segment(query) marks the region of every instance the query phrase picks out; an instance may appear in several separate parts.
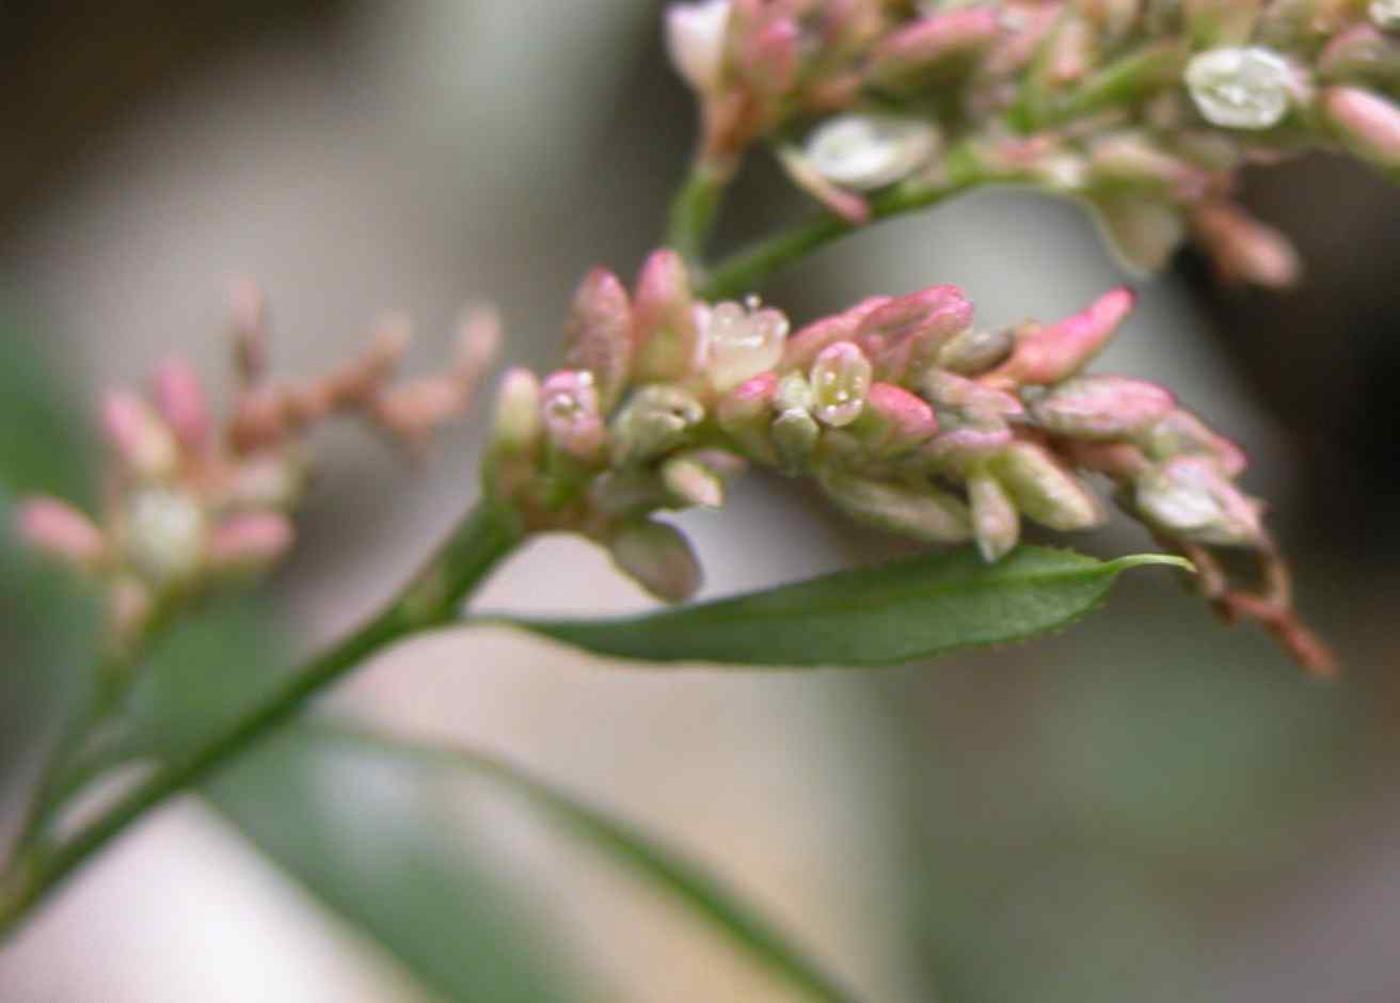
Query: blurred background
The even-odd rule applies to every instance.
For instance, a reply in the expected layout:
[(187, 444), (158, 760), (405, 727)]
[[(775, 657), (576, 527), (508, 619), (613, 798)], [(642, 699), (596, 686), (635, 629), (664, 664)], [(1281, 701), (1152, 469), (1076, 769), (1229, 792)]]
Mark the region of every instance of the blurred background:
[[(880, 673), (745, 674), (617, 669), (502, 630), (457, 630), (401, 646), (363, 669), (331, 698), (339, 710), (402, 734), (487, 748), (671, 842), (738, 889), (869, 1001), (1390, 1001), (1400, 998), (1400, 833), (1397, 597), (1400, 593), (1399, 340), (1400, 195), (1356, 165), (1315, 157), (1248, 178), (1248, 203), (1295, 238), (1309, 269), (1304, 287), (1284, 295), (1221, 288), (1189, 250), (1153, 282), (1103, 368), (1161, 379), (1253, 452), (1252, 490), (1276, 502), (1275, 525), (1300, 569), (1303, 609), (1339, 646), (1348, 672), (1338, 686), (1310, 684), (1258, 632), (1226, 630), (1158, 573), (1128, 577), (1105, 612), (1048, 641)], [(271, 296), (280, 370), (307, 373), (350, 353), (385, 309), (411, 310), (420, 333), (412, 360), (426, 367), (446, 352), (462, 304), (489, 297), (505, 314), (510, 362), (551, 360), (573, 283), (595, 262), (629, 274), (653, 244), (688, 151), (693, 109), (660, 54), (657, 4), (627, 0), (113, 0), (101, 5), (52, 0), (0, 7), (0, 487), (91, 492), (93, 413), (102, 386), (137, 383), (162, 355), (186, 352), (213, 382), (227, 372), (227, 280), (253, 275)], [(358, 754), (273, 742), (207, 789), (154, 815), (66, 887), (0, 956), (0, 999), (17, 1003), (162, 1003), (166, 1001), (781, 1000), (783, 988), (683, 911), (491, 787)], [(464, 422), (416, 469), (353, 427), (318, 438), (319, 470), (297, 555), (259, 595), (183, 630), (159, 655), (156, 714), (173, 745), (193, 740), (252, 683), (350, 626), (396, 586), (473, 495), (478, 428)], [(950, 281), (968, 289), (987, 325), (1069, 313), (1122, 277), (1079, 210), (1029, 195), (992, 192), (858, 235), (783, 276), (767, 292), (799, 321), (867, 295)], [(0, 814), (7, 832), (84, 660), (86, 613), (68, 585), (16, 555), (7, 541), (0, 581)], [(722, 516), (688, 517), (715, 595), (787, 581), (900, 549), (831, 517), (789, 485), (754, 476)], [(585, 543), (546, 539), (511, 561), (480, 602), (518, 610), (618, 611), (647, 603)], [(765, 164), (747, 176), (725, 220), (724, 244), (808, 211)], [(1125, 525), (1085, 542), (1105, 554), (1148, 546)]]

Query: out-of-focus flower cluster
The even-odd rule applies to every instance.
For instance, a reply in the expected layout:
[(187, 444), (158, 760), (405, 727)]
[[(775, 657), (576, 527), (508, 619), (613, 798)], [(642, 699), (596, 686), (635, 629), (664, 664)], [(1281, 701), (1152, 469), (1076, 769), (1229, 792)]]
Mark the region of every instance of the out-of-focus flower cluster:
[(1194, 234), (1226, 277), (1283, 286), (1297, 273), (1296, 256), (1282, 235), (1245, 215), (1230, 199), (1240, 167), (1317, 146), (1341, 147), (1395, 175), (1400, 162), (1400, 7), (1392, 0), (1031, 0), (916, 4), (892, 0), (695, 0), (670, 4), (666, 29), (672, 60), (702, 101), (700, 164), (725, 176), (754, 141), (770, 140), (793, 178), (845, 219), (858, 224), (870, 217), (869, 195), (902, 183), (911, 191), (953, 189), (980, 182), (1013, 182), (1087, 200), (1126, 261), (1145, 269), (1159, 266), (1188, 233)]
[[(531, 530), (574, 530), (602, 542), (622, 569), (663, 600), (679, 601), (695, 593), (700, 569), (687, 539), (658, 512), (721, 505), (727, 482), (750, 462), (814, 481), (836, 505), (857, 518), (917, 539), (945, 545), (974, 540), (987, 562), (996, 561), (1019, 541), (1023, 519), (1063, 532), (1097, 526), (1106, 513), (1083, 475), (1107, 476), (1123, 508), (1197, 563), (1207, 595), (1227, 614), (1262, 620), (1309, 666), (1325, 672), (1331, 661), (1293, 615), (1286, 572), (1261, 521), (1261, 506), (1234, 483), (1246, 465), (1243, 453), (1154, 383), (1081, 372), (1132, 309), (1133, 294), (1119, 288), (1068, 320), (991, 331), (974, 326), (972, 306), (957, 288), (940, 285), (904, 296), (872, 298), (790, 334), (786, 316), (755, 301), (707, 303), (694, 299), (681, 258), (663, 249), (647, 259), (631, 295), (614, 274), (596, 269), (579, 286), (568, 325), (565, 367), (541, 379), (521, 368), (504, 376), (486, 468), (487, 492), (517, 510)], [(1228, 582), (1216, 553), (1231, 548), (1255, 560), (1262, 588), (1243, 591)]]
[(154, 370), (148, 396), (112, 390), (102, 403), (102, 428), (113, 455), (101, 514), (94, 518), (58, 498), (36, 497), (22, 501), (17, 513), (19, 534), (29, 543), (67, 562), (106, 588), (111, 642), (118, 651), (129, 649), (180, 608), (213, 588), (266, 570), (288, 551), (294, 539), (292, 516), (306, 489), (310, 458), (305, 436), (319, 422), (334, 414), (355, 414), (412, 449), (421, 450), (437, 427), (466, 408), (499, 340), (495, 317), (482, 313), (470, 316), (463, 326), (458, 357), (447, 372), (415, 380), (395, 382), (395, 374), (410, 339), (406, 323), (386, 320), (365, 352), (322, 377), (298, 382), (271, 379), (266, 369), (267, 325), (262, 299), (256, 288), (244, 285), (236, 291), (234, 348), (237, 379), (229, 414), (218, 423), (200, 379), (186, 361), (172, 357)]

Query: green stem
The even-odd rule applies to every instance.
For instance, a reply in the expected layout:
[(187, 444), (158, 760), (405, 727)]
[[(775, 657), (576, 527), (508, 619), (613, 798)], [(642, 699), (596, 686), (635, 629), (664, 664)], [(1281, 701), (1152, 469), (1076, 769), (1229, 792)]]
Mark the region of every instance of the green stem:
[(460, 606), (492, 569), (524, 540), (524, 530), (512, 511), (487, 501), (470, 511), (439, 551), (386, 608), (323, 654), (310, 661), (256, 707), (186, 755), (169, 762), (69, 840), (46, 854), (26, 854), (17, 859), (0, 894), (0, 939), (13, 932), (31, 911), (89, 858), (145, 814), (179, 792), (203, 780), (243, 750), (297, 714), (315, 696), (379, 650), (407, 636), (448, 623), (457, 616)]
[[(711, 269), (700, 287), (700, 295), (710, 300), (738, 297), (754, 290), (773, 274), (805, 257), (814, 251), (846, 235), (866, 228), (829, 214), (824, 214), (736, 253)], [(947, 175), (936, 185), (925, 184), (901, 186), (871, 201), (871, 221), (903, 215), (938, 204), (975, 186), (993, 179), (968, 158), (950, 157), (947, 163)]]
[(682, 255), (693, 269), (699, 270), (704, 259), (705, 248), (714, 226), (721, 200), (728, 181), (727, 175), (700, 161), (695, 164), (685, 182), (672, 199), (667, 232), (667, 244)]

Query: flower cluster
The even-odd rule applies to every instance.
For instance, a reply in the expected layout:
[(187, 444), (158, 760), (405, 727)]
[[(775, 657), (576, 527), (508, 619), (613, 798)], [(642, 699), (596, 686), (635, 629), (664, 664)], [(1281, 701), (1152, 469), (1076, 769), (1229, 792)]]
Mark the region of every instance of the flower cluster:
[[(619, 566), (663, 600), (680, 601), (700, 584), (699, 564), (682, 533), (656, 516), (660, 511), (721, 505), (727, 481), (750, 463), (813, 480), (838, 507), (859, 519), (920, 540), (944, 545), (974, 540), (987, 562), (995, 561), (1018, 543), (1023, 519), (1056, 530), (1081, 530), (1101, 524), (1105, 510), (1082, 476), (1101, 473), (1115, 483), (1120, 506), (1197, 563), (1206, 592), (1226, 614), (1263, 620), (1305, 663), (1319, 671), (1330, 669), (1329, 657), (1293, 615), (1284, 568), (1261, 521), (1261, 505), (1236, 487), (1245, 456), (1157, 385), (1124, 377), (1081, 373), (1132, 309), (1133, 293), (1119, 288), (1067, 320), (992, 331), (975, 326), (972, 306), (957, 288), (941, 285), (899, 297), (874, 297), (790, 334), (786, 316), (755, 301), (708, 304), (693, 297), (681, 258), (663, 249), (646, 260), (632, 295), (609, 271), (595, 270), (579, 286), (569, 322), (565, 367), (540, 380), (526, 369), (507, 372), (499, 395), (493, 444), (486, 463), (487, 491), (519, 512), (528, 529), (578, 531), (606, 545)], [(1257, 557), (1265, 587), (1253, 593), (1230, 586), (1215, 553), (1224, 547)]]
[(1195, 236), (1225, 276), (1274, 286), (1287, 284), (1298, 270), (1294, 254), (1283, 236), (1249, 217), (1230, 200), (1241, 167), (1316, 146), (1341, 147), (1393, 174), (1400, 165), (1400, 8), (1391, 0), (1011, 0), (977, 3), (900, 3), (889, 0), (702, 0), (670, 5), (667, 28), (674, 64), (699, 95), (704, 115), (700, 165), (723, 175), (756, 139), (770, 139), (794, 180), (851, 223), (870, 218), (870, 195), (900, 185), (907, 192), (950, 190), (985, 181), (1023, 184), (1088, 201), (1123, 258), (1142, 269), (1158, 267), (1189, 232)]
[(306, 433), (333, 413), (355, 413), (411, 448), (420, 450), (439, 425), (464, 409), (499, 340), (495, 321), (489, 314), (472, 315), (464, 325), (458, 358), (448, 372), (396, 384), (393, 378), (409, 342), (404, 323), (386, 321), (365, 353), (320, 378), (299, 382), (270, 380), (266, 363), (267, 325), (261, 295), (246, 285), (236, 295), (235, 361), (238, 379), (230, 414), (218, 425), (199, 377), (183, 359), (173, 358), (155, 368), (149, 398), (125, 391), (109, 392), (102, 407), (102, 426), (114, 455), (101, 518), (96, 521), (68, 503), (48, 496), (28, 499), (17, 509), (18, 531), (28, 543), (63, 560), (106, 587), (111, 642), (119, 652), (135, 646), (168, 616), (214, 587), (267, 569), (291, 547), (294, 534), (291, 515), (305, 492), (309, 467)]

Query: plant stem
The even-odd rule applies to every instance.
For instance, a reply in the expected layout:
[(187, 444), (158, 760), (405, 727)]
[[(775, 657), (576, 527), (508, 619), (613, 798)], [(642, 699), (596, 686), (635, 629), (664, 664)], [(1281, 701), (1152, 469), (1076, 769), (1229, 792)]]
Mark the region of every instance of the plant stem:
[[(826, 213), (738, 252), (713, 267), (700, 287), (700, 295), (709, 300), (737, 297), (754, 290), (773, 274), (805, 257), (817, 249), (846, 235), (866, 228)], [(993, 179), (969, 164), (950, 157), (947, 176), (938, 183), (901, 186), (871, 201), (871, 221), (907, 214), (940, 203), (977, 185)]]
[(491, 570), (523, 541), (524, 531), (513, 511), (484, 500), (469, 512), (436, 554), (385, 608), (330, 649), (310, 661), (256, 707), (191, 752), (168, 763), (70, 839), (47, 854), (26, 854), (15, 860), (0, 896), (0, 939), (12, 933), (42, 900), (93, 855), (141, 817), (179, 792), (203, 780), (244, 749), (296, 715), (315, 696), (374, 653), (407, 636), (448, 623), (456, 617), (460, 606)]
[(669, 246), (681, 254), (692, 268), (699, 271), (704, 258), (705, 248), (714, 225), (722, 197), (728, 180), (725, 174), (703, 162), (697, 162), (692, 168), (685, 182), (672, 199), (669, 216), (667, 239)]

